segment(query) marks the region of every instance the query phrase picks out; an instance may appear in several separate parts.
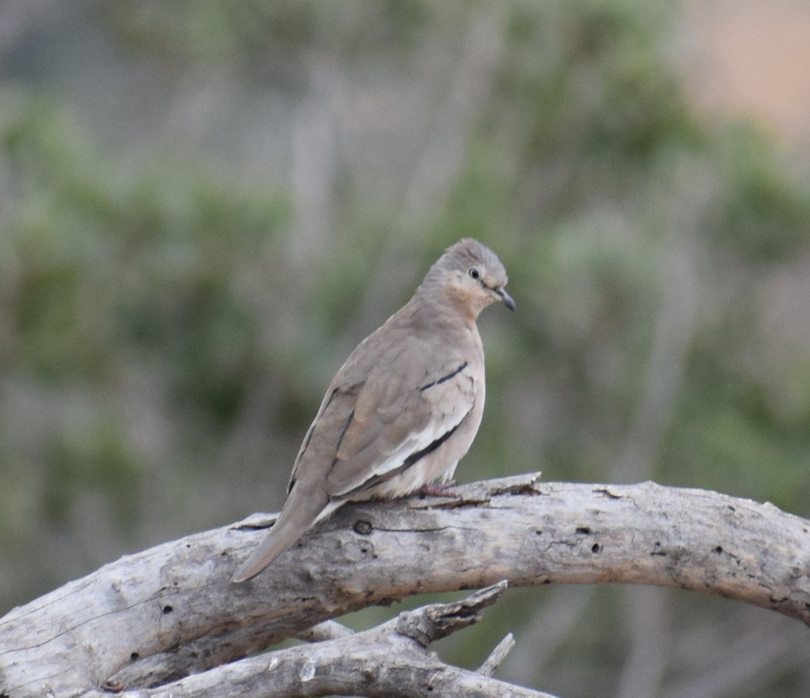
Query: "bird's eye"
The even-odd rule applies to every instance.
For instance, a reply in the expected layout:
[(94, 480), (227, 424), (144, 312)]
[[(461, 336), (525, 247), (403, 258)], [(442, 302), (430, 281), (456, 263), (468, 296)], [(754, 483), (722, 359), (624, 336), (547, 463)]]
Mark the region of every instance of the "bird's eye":
[(476, 267), (471, 267), (468, 271), (469, 276), (477, 281), (480, 277), (480, 272), (478, 268)]

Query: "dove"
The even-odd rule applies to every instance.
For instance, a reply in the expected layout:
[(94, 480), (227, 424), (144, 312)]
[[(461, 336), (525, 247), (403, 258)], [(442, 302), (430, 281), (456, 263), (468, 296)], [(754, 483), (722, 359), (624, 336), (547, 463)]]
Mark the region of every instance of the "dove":
[(382, 498), (399, 498), (420, 490), (434, 493), (451, 480), (459, 460), (467, 453), (479, 429), (485, 404), (485, 370), (483, 345), (475, 322), (482, 310), (496, 301), (515, 311), (515, 302), (506, 291), (507, 272), (495, 253), (477, 240), (465, 237), (447, 249), (429, 270), (409, 302), (357, 346), (332, 380), (314, 419), (305, 436), (293, 466), (285, 504), (269, 533), (234, 575), (233, 582), (245, 582), (260, 573), (312, 527), (346, 502)]

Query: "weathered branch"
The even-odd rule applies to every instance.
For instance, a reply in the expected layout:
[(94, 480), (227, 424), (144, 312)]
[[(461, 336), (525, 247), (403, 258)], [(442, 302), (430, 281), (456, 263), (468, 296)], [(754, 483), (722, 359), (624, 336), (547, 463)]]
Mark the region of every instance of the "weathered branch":
[[(447, 604), (434, 604), (401, 614), (396, 618), (373, 629), (309, 646), (299, 646), (222, 666), (155, 689), (118, 692), (118, 698), (202, 698), (223, 693), (225, 686), (231, 698), (287, 698), (294, 696), (360, 695), (385, 698), (407, 698), (427, 692), (452, 698), (555, 698), (548, 694), (530, 690), (492, 679), (488, 676), (447, 665), (426, 649), (432, 642), (479, 621), (481, 610), (494, 603), (506, 588), (505, 581), (478, 592), (459, 602)], [(90, 691), (81, 698), (109, 698), (109, 693)]]
[(509, 632), (493, 650), (476, 672), (490, 678), (503, 661), (511, 650), (515, 645), (514, 635)]
[(124, 558), (0, 618), (0, 696), (73, 696), (97, 687), (110, 678), (129, 686), (157, 685), (239, 658), (323, 621), (366, 606), (391, 603), (416, 593), (483, 587), (505, 578), (512, 584), (628, 582), (672, 586), (729, 597), (772, 609), (810, 624), (810, 522), (785, 513), (775, 507), (705, 491), (667, 488), (650, 483), (628, 486), (541, 483), (526, 475), (458, 487), (458, 498), (423, 498), (349, 505), (314, 530), (254, 581), (236, 586), (229, 581), (237, 565), (265, 533), (252, 529), (268, 525), (272, 517), (254, 518), (246, 524), (201, 533)]

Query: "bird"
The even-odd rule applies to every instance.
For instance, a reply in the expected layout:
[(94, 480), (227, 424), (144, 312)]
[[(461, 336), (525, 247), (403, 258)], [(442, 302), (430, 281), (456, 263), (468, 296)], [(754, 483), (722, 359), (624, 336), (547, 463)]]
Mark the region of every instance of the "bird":
[(482, 310), (496, 301), (515, 311), (515, 300), (504, 290), (508, 279), (504, 266), (494, 252), (474, 238), (463, 238), (448, 248), (432, 266), (410, 300), (354, 349), (330, 384), (294, 462), (285, 503), (269, 533), (233, 576), (236, 584), (253, 578), (295, 543), (308, 530), (346, 502), (403, 497), (420, 490), (435, 494), (448, 486), (459, 461), (470, 448), (482, 420), (485, 398), (484, 352), (476, 321)]

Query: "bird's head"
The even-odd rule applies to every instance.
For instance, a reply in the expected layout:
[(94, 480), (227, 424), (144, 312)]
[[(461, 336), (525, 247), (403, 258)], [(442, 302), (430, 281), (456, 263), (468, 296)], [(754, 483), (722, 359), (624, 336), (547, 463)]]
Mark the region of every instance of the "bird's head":
[(423, 285), (429, 288), (431, 292), (438, 292), (450, 299), (453, 303), (471, 314), (475, 319), (485, 307), (498, 300), (511, 310), (515, 310), (515, 302), (505, 289), (508, 278), (504, 267), (493, 251), (473, 238), (464, 238), (448, 248), (430, 270)]

